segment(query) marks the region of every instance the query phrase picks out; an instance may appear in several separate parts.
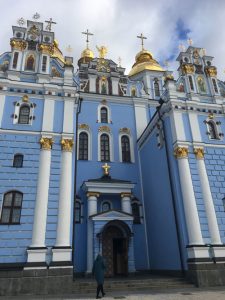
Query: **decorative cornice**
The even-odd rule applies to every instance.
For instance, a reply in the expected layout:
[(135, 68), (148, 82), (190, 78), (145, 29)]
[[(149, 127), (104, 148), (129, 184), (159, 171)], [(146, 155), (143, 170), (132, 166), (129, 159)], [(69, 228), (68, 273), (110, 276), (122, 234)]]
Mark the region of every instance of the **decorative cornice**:
[(100, 195), (100, 193), (96, 192), (88, 192), (87, 195), (88, 199), (90, 197), (97, 197), (97, 199)]
[(205, 67), (205, 72), (208, 76), (212, 77), (216, 77), (217, 75), (217, 68), (213, 66), (207, 66), (209, 67)]
[(204, 149), (202, 148), (194, 148), (194, 153), (196, 157), (196, 159), (204, 159)]
[(22, 51), (26, 49), (27, 45), (27, 42), (23, 41), (20, 40), (20, 41), (13, 39), (10, 41), (10, 44), (13, 49)]
[(100, 126), (98, 130), (100, 132), (106, 132), (110, 133), (111, 131), (109, 127), (107, 126)]
[(124, 128), (120, 128), (119, 132), (122, 133), (130, 134), (130, 129), (125, 127)]
[(184, 75), (185, 74), (193, 74), (194, 72), (194, 65), (190, 64), (182, 64), (181, 68)]
[(89, 128), (89, 125), (85, 124), (79, 124), (78, 127), (79, 129), (84, 130), (89, 130), (90, 126)]
[(51, 150), (53, 142), (53, 139), (51, 138), (44, 138), (42, 137), (39, 142), (40, 142), (41, 148), (42, 149), (47, 150)]
[(132, 194), (130, 193), (121, 193), (121, 198), (127, 197), (131, 198)]
[(52, 45), (44, 44), (40, 44), (39, 47), (39, 51), (40, 51), (44, 54), (53, 55), (54, 51), (54, 46)]
[(182, 158), (187, 158), (188, 156), (188, 148), (186, 147), (177, 147), (174, 151), (174, 155), (177, 159)]
[(62, 139), (61, 141), (62, 151), (68, 151), (72, 152), (73, 150), (73, 145), (74, 143), (72, 139)]

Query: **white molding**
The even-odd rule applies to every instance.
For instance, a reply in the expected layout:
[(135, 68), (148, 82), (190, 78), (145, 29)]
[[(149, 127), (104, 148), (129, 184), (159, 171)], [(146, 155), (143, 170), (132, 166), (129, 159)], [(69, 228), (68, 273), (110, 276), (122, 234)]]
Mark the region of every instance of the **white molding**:
[(51, 132), (53, 131), (54, 119), (54, 111), (55, 101), (46, 97), (45, 98), (44, 105), (43, 120), (42, 127), (42, 131), (46, 131)]
[[(119, 132), (119, 137), (118, 135), (119, 141), (118, 140), (119, 150), (119, 161), (122, 162), (123, 162), (122, 159), (122, 145), (121, 140), (122, 136), (127, 136), (129, 139), (130, 147), (130, 151), (131, 163), (135, 163), (134, 149), (133, 138), (131, 135), (132, 134), (122, 133), (124, 132)], [(124, 163), (126, 163), (125, 161)]]
[(0, 128), (2, 125), (3, 115), (4, 111), (5, 101), (5, 95), (4, 94), (0, 94)]
[[(15, 106), (14, 113), (17, 117), (16, 119), (14, 116), (13, 120), (13, 124), (17, 124), (22, 126), (23, 125), (28, 126), (32, 125), (34, 110), (34, 106), (32, 102), (28, 101), (30, 102), (23, 102), (22, 100), (18, 100), (20, 101), (17, 101)], [(29, 118), (29, 122), (30, 123), (26, 124), (19, 123), (19, 120), (20, 110), (22, 106), (29, 106), (30, 110)], [(31, 103), (32, 105), (33, 107), (31, 107)], [(22, 99), (21, 95), (20, 96)], [(17, 105), (18, 104), (20, 105)]]
[(78, 132), (77, 147), (78, 151), (77, 152), (77, 160), (79, 160), (79, 135), (83, 132), (87, 134), (88, 136), (88, 161), (92, 160), (92, 133), (90, 129), (90, 126), (89, 129), (79, 129), (78, 127)]
[(111, 133), (102, 131), (100, 132), (98, 132), (98, 161), (101, 161), (101, 148), (100, 139), (102, 134), (105, 134), (109, 136), (110, 156), (110, 162), (113, 162), (114, 160), (114, 150), (113, 135)]
[(135, 184), (131, 183), (115, 183), (111, 182), (107, 183), (103, 182), (96, 182), (86, 181), (85, 183), (84, 181), (83, 187), (84, 191), (88, 192), (92, 192), (110, 194), (130, 193), (132, 192), (130, 191), (134, 188)]
[(185, 132), (184, 128), (182, 112), (176, 111), (172, 111), (170, 121), (171, 119), (171, 126), (172, 130), (173, 142), (177, 140), (186, 140)]
[[(106, 104), (104, 104), (100, 103), (98, 106), (97, 117), (98, 123), (106, 124), (110, 124), (112, 122), (111, 115), (111, 111), (110, 107)], [(107, 123), (102, 123), (101, 120), (101, 108), (106, 108), (107, 110)]]
[(74, 131), (74, 112), (74, 100), (72, 99), (64, 99), (64, 110), (63, 127), (63, 133), (73, 133)]
[(146, 127), (148, 123), (147, 118), (147, 108), (146, 104), (140, 104), (135, 101), (134, 100), (134, 104), (135, 116), (136, 126), (137, 138), (139, 138), (143, 132)]
[(190, 125), (192, 134), (193, 142), (200, 142), (202, 141), (201, 134), (199, 126), (198, 115), (194, 112), (189, 111), (188, 115), (189, 119), (189, 123)]

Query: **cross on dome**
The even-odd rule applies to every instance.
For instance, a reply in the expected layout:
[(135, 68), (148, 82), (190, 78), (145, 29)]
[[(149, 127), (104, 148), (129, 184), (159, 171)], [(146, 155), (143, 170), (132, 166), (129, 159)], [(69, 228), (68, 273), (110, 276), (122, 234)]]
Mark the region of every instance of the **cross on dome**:
[(144, 39), (147, 39), (147, 37), (145, 37), (142, 33), (138, 36), (136, 37), (141, 39), (142, 51), (144, 50)]
[(52, 24), (58, 24), (52, 20), (52, 18), (50, 18), (50, 19), (45, 21), (47, 23), (46, 30), (51, 31)]
[(86, 33), (85, 31), (81, 33), (87, 36), (86, 37), (87, 48), (88, 50), (89, 36), (94, 35), (92, 32), (91, 34), (87, 28)]

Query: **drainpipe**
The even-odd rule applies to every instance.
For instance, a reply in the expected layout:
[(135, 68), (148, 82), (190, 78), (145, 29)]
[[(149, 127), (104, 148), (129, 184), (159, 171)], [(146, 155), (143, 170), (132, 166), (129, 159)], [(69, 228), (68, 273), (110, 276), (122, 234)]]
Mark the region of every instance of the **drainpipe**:
[(180, 262), (181, 264), (182, 274), (184, 277), (185, 272), (184, 259), (182, 253), (182, 249), (181, 232), (179, 226), (177, 208), (176, 210), (175, 196), (174, 185), (173, 187), (172, 176), (171, 165), (169, 157), (169, 152), (167, 140), (167, 137), (165, 129), (165, 124), (160, 114), (160, 110), (164, 103), (165, 103), (162, 98), (160, 98), (159, 102), (160, 106), (156, 107), (159, 118), (160, 121), (161, 119), (163, 132), (165, 142), (165, 146), (167, 163), (168, 172), (169, 176), (169, 180), (172, 197), (173, 210), (175, 219), (176, 232), (178, 243), (179, 253)]

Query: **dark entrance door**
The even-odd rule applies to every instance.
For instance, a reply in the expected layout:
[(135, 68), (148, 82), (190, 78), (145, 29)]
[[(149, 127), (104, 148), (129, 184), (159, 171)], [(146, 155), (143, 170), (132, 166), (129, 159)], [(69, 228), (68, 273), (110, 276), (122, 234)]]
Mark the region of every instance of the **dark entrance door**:
[(123, 232), (119, 227), (115, 226), (108, 226), (104, 232), (102, 238), (102, 252), (106, 262), (106, 277), (111, 277), (117, 275), (127, 275), (128, 271), (128, 241), (127, 237), (124, 237), (124, 233)]

